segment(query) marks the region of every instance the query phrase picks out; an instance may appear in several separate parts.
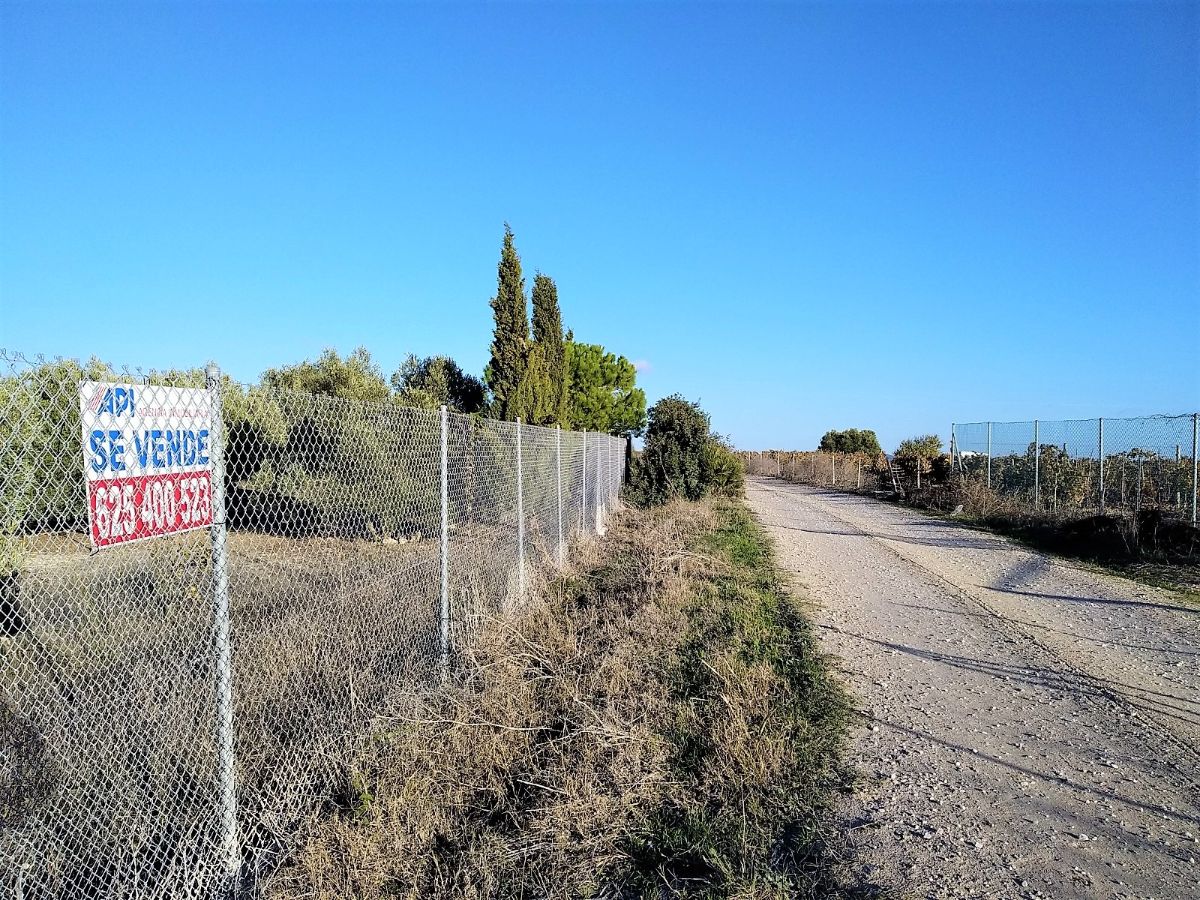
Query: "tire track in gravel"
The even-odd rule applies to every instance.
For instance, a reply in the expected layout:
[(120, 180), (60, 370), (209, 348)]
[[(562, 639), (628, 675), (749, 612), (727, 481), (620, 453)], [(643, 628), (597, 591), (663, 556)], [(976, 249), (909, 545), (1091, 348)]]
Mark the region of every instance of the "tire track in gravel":
[(851, 760), (861, 775), (861, 787), (842, 815), (865, 878), (901, 885), (909, 895), (934, 897), (1192, 897), (1199, 893), (1196, 835), (1200, 830), (1195, 739), (1200, 730), (1200, 610), (1178, 604), (1167, 593), (1057, 562), (1007, 541), (869, 499), (754, 478), (747, 489), (751, 504), (776, 539), (782, 564), (804, 580), (820, 607), (814, 612), (826, 647), (838, 656), (867, 721), (852, 741)]
[[(1132, 708), (1147, 713), (1150, 726), (1161, 741), (1183, 756), (1193, 772), (1200, 771), (1200, 748), (1174, 732), (1164, 719), (1172, 719), (1187, 726), (1192, 738), (1200, 738), (1194, 727), (1200, 725), (1200, 702), (1191, 703), (1196, 709), (1186, 709), (1181, 716), (1177, 707), (1166, 707), (1145, 695), (1146, 689), (1097, 678), (1071, 662), (1068, 653), (1054, 649), (1041, 641), (1029, 631), (1039, 629), (1037, 625), (1028, 630), (987, 603), (982, 592), (957, 583), (907, 555), (886, 537), (874, 534), (846, 516), (827, 511), (827, 515), (860, 532), (863, 536), (875, 541), (899, 558), (921, 570), (967, 603), (975, 605), (985, 614), (994, 618), (994, 626), (1003, 630), (1012, 638), (1028, 642), (1048, 658), (1053, 658), (1061, 669), (1073, 678), (1064, 680), (1064, 686), (1074, 680), (1071, 685), (1085, 701), (1093, 694), (1115, 703), (1122, 703)], [(1186, 769), (1180, 766), (1180, 776), (1191, 792), (1200, 791), (1200, 783), (1185, 775)], [(957, 524), (938, 522), (945, 528), (965, 528)], [(1173, 700), (1188, 704), (1188, 698), (1172, 695)], [(1032, 551), (1022, 551), (1032, 556), (1039, 556)], [(834, 493), (837, 498), (845, 496)]]

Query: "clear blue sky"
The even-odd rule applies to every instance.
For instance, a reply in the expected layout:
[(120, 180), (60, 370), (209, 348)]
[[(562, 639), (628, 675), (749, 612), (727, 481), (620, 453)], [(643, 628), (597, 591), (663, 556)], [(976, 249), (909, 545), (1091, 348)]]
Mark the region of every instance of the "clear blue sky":
[(266, 367), (364, 343), (388, 372), (408, 353), (447, 353), (478, 373), (486, 361), (502, 222), (511, 221), (530, 283), (537, 268), (557, 278), (566, 323), (585, 339), (649, 364), (640, 379), (652, 399), (677, 391), (700, 400), (741, 447), (806, 447), (829, 427), (875, 427), (887, 447), (913, 432), (948, 432), (948, 422), (1190, 411), (1200, 406), (1200, 5), (1190, 3), (709, 5), (5, 4), (0, 16), (0, 346), (153, 367), (217, 361), (244, 380)]

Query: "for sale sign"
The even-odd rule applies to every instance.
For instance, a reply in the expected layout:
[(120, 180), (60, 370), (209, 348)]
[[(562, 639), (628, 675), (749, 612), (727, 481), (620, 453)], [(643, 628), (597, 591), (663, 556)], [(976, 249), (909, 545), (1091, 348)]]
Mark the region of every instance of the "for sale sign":
[(211, 473), (212, 396), (204, 389), (82, 381), (80, 391), (83, 449), (89, 508), (89, 531), (93, 547), (98, 548), (205, 527), (212, 524)]

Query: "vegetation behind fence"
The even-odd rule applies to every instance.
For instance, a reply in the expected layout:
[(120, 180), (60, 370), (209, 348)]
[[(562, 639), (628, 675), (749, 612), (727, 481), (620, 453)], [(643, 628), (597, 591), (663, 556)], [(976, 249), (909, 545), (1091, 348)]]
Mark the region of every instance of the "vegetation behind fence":
[[(358, 790), (355, 762), (389, 716), (402, 715), (415, 690), (432, 683), (470, 647), (483, 622), (521, 599), (540, 570), (562, 563), (570, 543), (601, 530), (618, 494), (626, 459), (625, 440), (426, 409), (313, 395), (272, 385), (240, 385), (198, 370), (142, 374), (116, 371), (98, 362), (39, 361), (0, 351), (0, 860), (0, 895), (8, 897), (211, 897), (235, 880), (250, 885), (273, 872), (314, 810)], [(195, 388), (220, 411), (211, 448), (225, 468), (213, 467), (213, 526), (93, 551), (81, 439), (80, 385), (91, 380), (128, 384), (153, 401), (175, 388)]]
[(1197, 470), (1198, 414), (1138, 418), (955, 424), (952, 428), (951, 454), (953, 466), (965, 479), (982, 484), (999, 496), (1017, 501), (1035, 512), (1063, 516), (1111, 512), (1137, 514), (1149, 509), (1196, 524)]

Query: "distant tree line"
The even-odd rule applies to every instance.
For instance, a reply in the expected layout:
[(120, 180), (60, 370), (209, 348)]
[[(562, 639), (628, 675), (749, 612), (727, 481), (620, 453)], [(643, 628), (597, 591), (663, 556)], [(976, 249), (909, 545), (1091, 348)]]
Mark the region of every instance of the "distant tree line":
[[(456, 412), (627, 436), (641, 435), (646, 424), (646, 399), (630, 360), (564, 333), (556, 283), (547, 274), (534, 276), (531, 331), (521, 266), (511, 230), (506, 224), (499, 261), (491, 356), (482, 378), (470, 374), (448, 356), (407, 357), (388, 378), (363, 346), (344, 356), (328, 348), (317, 359), (266, 369), (255, 386), (242, 386), (225, 377), (223, 387), (230, 516), (233, 524), (282, 531), (303, 527), (315, 533), (379, 536), (403, 534), (429, 499), (422, 494), (437, 443), (436, 418), (416, 412), (446, 406)], [(0, 377), (0, 402), (9, 412), (0, 435), (0, 471), (6, 472), (5, 514), (0, 524), (0, 570), (14, 568), (14, 536), (25, 531), (80, 529), (87, 518), (77, 499), (83, 495), (83, 469), (61, 462), (78, 457), (79, 427), (78, 387), (81, 380), (121, 381), (126, 377), (98, 359), (80, 365), (72, 361), (47, 362), (19, 374)], [(198, 369), (150, 372), (150, 382), (185, 387), (204, 387), (205, 373)], [(382, 428), (376, 405), (386, 404), (398, 410)], [(369, 405), (331, 403), (323, 398), (365, 402)]]
[(490, 354), (482, 379), (466, 372), (449, 356), (408, 357), (387, 380), (364, 346), (343, 357), (329, 348), (318, 359), (266, 370), (261, 379), (265, 386), (356, 400), (394, 402), (402, 406), (432, 409), (444, 405), (460, 413), (488, 415), (498, 419), (628, 436), (641, 435), (646, 423), (646, 396), (636, 385), (636, 370), (627, 358), (608, 351), (601, 345), (576, 341), (573, 332), (564, 330), (556, 282), (546, 274), (536, 273), (531, 298), (526, 293), (522, 266), (512, 230), (506, 222), (497, 271), (497, 290), (490, 302), (494, 323)]
[(498, 269), (497, 292), (491, 303), (495, 320), (490, 359), (483, 377), (490, 395), (490, 413), (496, 418), (627, 436), (640, 435), (646, 423), (646, 400), (644, 392), (635, 386), (636, 372), (630, 360), (607, 351), (602, 345), (577, 342), (572, 331), (564, 333), (556, 282), (541, 272), (535, 276), (532, 294), (532, 335), (530, 329), (522, 267), (511, 230), (506, 223)]

